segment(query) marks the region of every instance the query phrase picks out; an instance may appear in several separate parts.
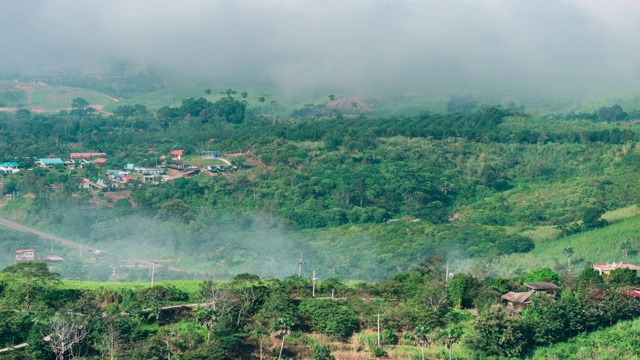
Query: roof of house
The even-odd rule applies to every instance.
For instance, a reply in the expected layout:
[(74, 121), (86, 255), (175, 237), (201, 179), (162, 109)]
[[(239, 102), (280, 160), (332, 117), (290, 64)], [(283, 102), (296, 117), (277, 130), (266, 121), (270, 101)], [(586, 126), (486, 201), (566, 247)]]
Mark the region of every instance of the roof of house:
[(632, 287), (626, 290), (626, 294), (629, 298), (630, 297), (640, 298), (640, 288), (634, 287)]
[(501, 296), (502, 301), (503, 300), (522, 304), (527, 303), (530, 297), (534, 292), (532, 291), (528, 291), (530, 292), (509, 292), (506, 294)]
[(17, 250), (14, 252), (21, 254), (27, 252), (35, 252), (35, 250), (33, 249), (20, 249), (22, 250)]
[(40, 159), (39, 159), (42, 164), (47, 165), (60, 165), (64, 164), (64, 161), (62, 159), (58, 158), (42, 158)]
[(65, 260), (61, 257), (56, 255), (48, 255), (43, 258), (44, 260), (55, 261), (62, 261)]
[(107, 159), (103, 158), (97, 158), (99, 159), (95, 159), (94, 162), (95, 163), (103, 163), (107, 161)]
[(0, 167), (6, 167), (10, 166), (13, 167), (17, 167), (20, 165), (16, 162), (5, 162), (0, 164)]
[(538, 282), (536, 283), (525, 283), (524, 285), (529, 288), (533, 290), (555, 290), (560, 288), (556, 285), (552, 283), (548, 282)]
[(613, 262), (612, 264), (593, 264), (593, 268), (597, 270), (606, 271), (611, 271), (620, 268), (625, 268), (633, 270), (640, 270), (640, 266), (632, 264), (624, 263), (617, 263)]
[(169, 154), (175, 156), (180, 156), (184, 155), (184, 150), (174, 150), (169, 153)]
[(71, 153), (70, 155), (71, 159), (80, 159), (84, 158), (86, 159), (91, 157), (100, 156), (105, 156), (106, 154), (107, 153), (99, 152), (84, 152), (82, 153)]

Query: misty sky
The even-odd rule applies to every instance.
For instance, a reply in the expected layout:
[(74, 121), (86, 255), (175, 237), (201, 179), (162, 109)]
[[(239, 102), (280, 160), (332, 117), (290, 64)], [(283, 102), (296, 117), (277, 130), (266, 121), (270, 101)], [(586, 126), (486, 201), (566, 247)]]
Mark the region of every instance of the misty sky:
[(556, 92), (592, 90), (612, 91), (640, 88), (640, 49), (636, 44), (640, 31), (640, 1), (560, 0), (500, 0), (380, 1), (260, 0), (246, 1), (112, 0), (108, 1), (64, 0), (36, 0), (32, 1), (4, 1), (0, 14), (2, 32), (0, 64), (6, 68), (35, 64), (44, 68), (62, 64), (121, 59), (164, 66), (185, 74), (211, 79), (270, 82), (288, 89), (304, 89), (318, 86), (359, 91), (387, 88), (450, 93), (454, 92), (530, 90)]

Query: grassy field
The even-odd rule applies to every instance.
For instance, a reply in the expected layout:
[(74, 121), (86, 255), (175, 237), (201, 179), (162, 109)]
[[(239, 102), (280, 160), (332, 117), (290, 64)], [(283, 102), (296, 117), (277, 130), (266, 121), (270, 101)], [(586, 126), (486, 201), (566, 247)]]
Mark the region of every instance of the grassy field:
[(219, 165), (222, 166), (227, 166), (227, 163), (219, 159), (203, 159), (201, 156), (197, 155), (193, 155), (189, 156), (184, 156), (182, 161), (188, 164), (195, 166), (202, 167)]
[(609, 328), (578, 336), (571, 339), (569, 341), (538, 349), (528, 358), (532, 359), (549, 360), (571, 359), (576, 360), (599, 359), (603, 360), (607, 359), (640, 359), (640, 347), (638, 347), (638, 340), (640, 337), (640, 319), (622, 322)]
[[(586, 267), (590, 267), (592, 263), (606, 263), (617, 262), (640, 263), (640, 255), (637, 250), (640, 249), (640, 239), (637, 232), (640, 227), (640, 217), (635, 216), (606, 227), (542, 243), (529, 253), (508, 255), (495, 259), (491, 265), (489, 271), (491, 275), (508, 276), (515, 276), (539, 267), (548, 267), (557, 271), (566, 272), (568, 265), (567, 259), (563, 254), (563, 250), (568, 247), (573, 247), (574, 254), (571, 258), (571, 273), (577, 274)], [(473, 260), (465, 259), (457, 262), (455, 266), (456, 271), (468, 271), (481, 265)], [(631, 251), (628, 258), (625, 258), (620, 245), (630, 238), (635, 251)], [(624, 213), (633, 214), (638, 210), (635, 206), (625, 210), (621, 210), (605, 215), (614, 218)]]
[[(60, 287), (63, 289), (75, 289), (88, 290), (109, 289), (113, 290), (118, 289), (137, 289), (151, 286), (150, 282), (96, 282), (72, 280), (63, 280)], [(199, 287), (202, 281), (188, 280), (172, 280), (156, 282), (154, 285), (172, 286), (189, 294), (189, 299), (196, 301), (199, 297)]]
[(69, 109), (73, 100), (78, 97), (86, 99), (92, 105), (97, 105), (97, 107), (102, 107), (112, 104), (119, 104), (114, 99), (104, 94), (91, 90), (62, 86), (55, 86), (21, 83), (17, 83), (10, 81), (0, 81), (0, 107), (7, 107), (12, 108), (21, 107), (25, 107), (33, 111), (56, 111)]

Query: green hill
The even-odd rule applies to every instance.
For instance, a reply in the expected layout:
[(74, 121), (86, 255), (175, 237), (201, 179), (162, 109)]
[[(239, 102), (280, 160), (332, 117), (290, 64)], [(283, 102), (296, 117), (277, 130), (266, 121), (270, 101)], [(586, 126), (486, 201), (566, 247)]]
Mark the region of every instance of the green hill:
[(573, 359), (577, 360), (598, 359), (636, 359), (640, 358), (640, 348), (637, 341), (640, 337), (640, 319), (635, 320), (625, 321), (608, 328), (577, 336), (563, 343), (560, 343), (546, 347), (536, 349), (529, 359)]
[(69, 109), (74, 98), (83, 98), (87, 100), (91, 106), (99, 110), (112, 103), (117, 103), (119, 100), (92, 90), (63, 86), (48, 85), (41, 83), (25, 83), (5, 81), (0, 81), (0, 108), (7, 108), (7, 110), (14, 110), (20, 108), (26, 108), (34, 112), (52, 112)]

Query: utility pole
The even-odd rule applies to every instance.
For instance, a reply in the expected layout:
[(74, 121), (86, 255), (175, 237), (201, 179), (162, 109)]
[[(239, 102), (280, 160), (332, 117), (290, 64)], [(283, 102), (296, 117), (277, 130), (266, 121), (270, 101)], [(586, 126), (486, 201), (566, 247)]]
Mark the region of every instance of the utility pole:
[(376, 314), (377, 318), (377, 346), (380, 347), (380, 317), (384, 315), (382, 314)]
[(298, 276), (300, 279), (301, 275), (302, 265), (305, 264), (304, 258), (302, 257), (302, 253), (300, 257), (298, 260)]
[(316, 272), (317, 271), (313, 270), (312, 285), (312, 297), (315, 297), (315, 293), (316, 281), (317, 280), (316, 276)]
[(155, 262), (152, 261), (152, 265), (151, 278), (151, 287), (155, 286), (154, 285), (154, 276), (155, 266)]

